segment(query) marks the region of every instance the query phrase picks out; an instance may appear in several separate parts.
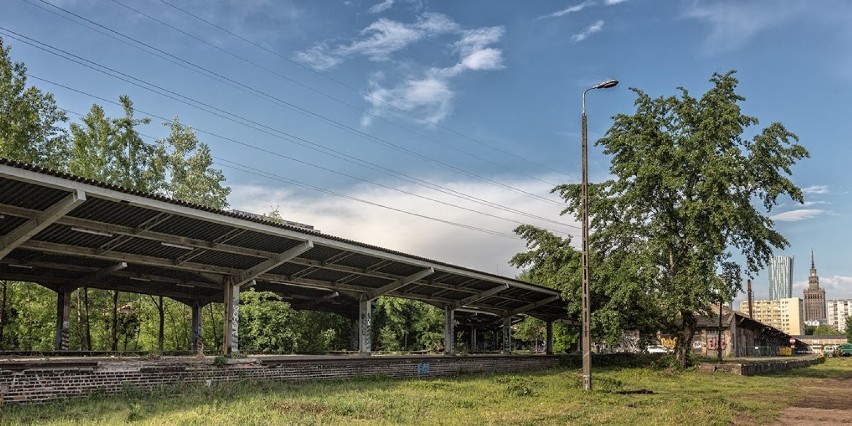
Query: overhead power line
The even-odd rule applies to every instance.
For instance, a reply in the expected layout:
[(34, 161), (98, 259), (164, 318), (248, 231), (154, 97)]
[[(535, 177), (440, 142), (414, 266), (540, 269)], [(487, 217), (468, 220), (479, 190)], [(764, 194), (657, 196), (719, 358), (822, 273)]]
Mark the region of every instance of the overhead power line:
[[(350, 132), (373, 142), (438, 165), (452, 171), (499, 186), (503, 188), (527, 195), (558, 206), (564, 206), (561, 202), (514, 187), (456, 166), (410, 149), (393, 142), (372, 135), (341, 122), (293, 104), (263, 91), (244, 84), (218, 73), (171, 54), (151, 45), (95, 22), (68, 10), (51, 4), (43, 0), (38, 0), (43, 3), (112, 33), (152, 50), (141, 49), (147, 53), (163, 58), (170, 62), (178, 61), (189, 66), (185, 68), (228, 85), (251, 95), (256, 96), (277, 105)], [(138, 10), (116, 1), (116, 3), (151, 19), (156, 19)], [(157, 21), (185, 34), (183, 31), (170, 26), (162, 21)], [(31, 3), (30, 0), (23, 0), (29, 3), (48, 11), (39, 5)], [(123, 40), (110, 37), (126, 44)], [(222, 51), (228, 52), (220, 48), (212, 46)], [(235, 55), (238, 59), (244, 59)], [(107, 35), (100, 31), (96, 32)]]
[[(356, 177), (305, 161), (297, 159), (244, 142), (201, 129), (193, 127), (194, 131), (219, 138), (269, 154), (344, 176), (433, 202), (514, 223), (520, 226), (524, 223), (510, 219), (446, 202), (364, 179)], [(282, 177), (270, 172), (217, 157), (218, 162), (224, 161), (233, 165), (225, 167), (234, 168), (234, 165), (251, 170), (241, 170), (247, 173), (278, 181), (287, 181), (301, 187), (314, 190), (335, 196), (340, 192), (331, 190), (293, 179)], [(120, 103), (34, 75), (29, 75), (30, 78), (50, 84), (85, 95), (106, 103), (121, 107)], [(172, 123), (172, 120), (134, 107), (135, 111), (151, 118), (162, 120), (166, 123)], [(431, 217), (387, 206), (391, 210), (413, 214), (418, 217), (431, 219)], [(558, 224), (562, 224), (546, 218), (536, 216), (532, 216), (532, 218)], [(67, 109), (62, 109), (70, 113), (80, 116), (83, 114)], [(364, 201), (370, 205), (386, 207), (379, 203)], [(567, 233), (550, 229), (551, 232), (566, 235), (572, 235)], [(358, 202), (362, 200), (349, 196), (343, 197)], [(434, 218), (441, 222), (451, 222), (446, 220)], [(466, 227), (471, 225), (458, 223), (458, 225)], [(579, 229), (577, 226), (563, 224), (568, 226)]]
[[(410, 112), (403, 109), (392, 103), (376, 97), (332, 76), (314, 69), (268, 48), (247, 38), (242, 36), (212, 22), (184, 8), (182, 8), (167, 0), (159, 0), (164, 4), (189, 16), (236, 38), (255, 47), (325, 79), (355, 92), (360, 95), (366, 97), (389, 107), (403, 114), (410, 116)], [(438, 122), (433, 120), (420, 119), (432, 125), (445, 131), (520, 160), (558, 174), (564, 173), (538, 162), (534, 161), (512, 152), (493, 145), (481, 140), (442, 125)], [(328, 96), (323, 92), (309, 87), (309, 90)], [(307, 87), (307, 85), (299, 84), (300, 86)]]
[(44, 51), (104, 74), (168, 98), (275, 137), (331, 156), (346, 161), (351, 162), (376, 171), (392, 173), (416, 184), (463, 199), (484, 205), (552, 223), (571, 227), (573, 226), (527, 213), (438, 185), (408, 175), (343, 153), (320, 145), (307, 140), (236, 115), (161, 87), (133, 77), (113, 69), (96, 63), (7, 29), (0, 27), (0, 31), (9, 37)]

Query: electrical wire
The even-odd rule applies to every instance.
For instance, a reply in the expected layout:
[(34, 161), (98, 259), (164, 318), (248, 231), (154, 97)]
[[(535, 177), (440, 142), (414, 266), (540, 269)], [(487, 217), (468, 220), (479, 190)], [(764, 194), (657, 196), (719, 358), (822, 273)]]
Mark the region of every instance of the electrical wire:
[[(322, 121), (336, 127), (350, 132), (373, 142), (433, 163), (452, 171), (494, 184), (503, 188), (527, 195), (558, 206), (564, 206), (561, 202), (529, 192), (461, 168), (402, 146), (396, 143), (372, 135), (341, 122), (301, 107), (249, 86), (171, 54), (144, 42), (97, 23), (68, 10), (42, 0), (37, 0), (43, 3), (71, 15), (153, 50), (192, 67), (188, 69), (229, 85), (237, 89), (309, 117)], [(117, 4), (158, 22), (184, 34), (192, 37), (191, 35), (140, 11), (117, 1), (112, 0)], [(40, 7), (29, 0), (22, 0), (35, 6)], [(219, 50), (231, 54), (226, 50), (213, 46)], [(234, 56), (239, 59), (250, 62), (239, 56)], [(149, 51), (145, 52), (163, 57)]]
[(473, 201), (481, 204), (564, 226), (575, 227), (570, 225), (526, 213), (519, 210), (504, 206), (421, 180), (339, 152), (287, 133), (253, 121), (176, 93), (112, 69), (69, 53), (2, 27), (0, 27), (0, 32), (6, 33), (8, 37), (102, 73), (171, 99), (270, 135), (309, 148), (320, 148), (319, 152), (342, 159), (348, 158), (361, 165), (375, 170), (379, 169), (403, 176), (419, 184), (423, 184), (428, 188), (456, 196), (469, 201)]

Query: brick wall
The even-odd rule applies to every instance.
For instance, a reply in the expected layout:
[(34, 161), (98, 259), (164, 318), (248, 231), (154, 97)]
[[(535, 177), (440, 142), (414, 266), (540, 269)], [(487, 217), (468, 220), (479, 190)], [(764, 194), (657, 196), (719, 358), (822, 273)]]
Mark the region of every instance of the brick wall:
[(226, 365), (216, 366), (213, 358), (188, 358), (157, 360), (127, 359), (123, 360), (59, 360), (31, 362), (14, 361), (0, 362), (0, 387), (3, 403), (40, 402), (69, 397), (81, 397), (94, 393), (115, 394), (127, 386), (149, 391), (157, 387), (188, 383), (202, 385), (245, 380), (285, 380), (289, 381), (377, 376), (397, 378), (433, 377), (450, 376), (469, 373), (515, 372), (556, 367), (560, 364), (558, 356), (540, 356), (479, 356), (457, 357), (417, 356), (391, 357), (264, 357), (227, 360)]

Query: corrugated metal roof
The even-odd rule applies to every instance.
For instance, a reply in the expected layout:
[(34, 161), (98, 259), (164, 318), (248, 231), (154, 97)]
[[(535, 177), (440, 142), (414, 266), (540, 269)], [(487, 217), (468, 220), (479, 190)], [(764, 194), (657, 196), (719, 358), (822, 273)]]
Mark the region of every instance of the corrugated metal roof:
[[(528, 314), (546, 319), (566, 318), (564, 301), (550, 299), (559, 292), (517, 280), (383, 248), (264, 219), (258, 216), (211, 209), (153, 194), (144, 193), (0, 158), (0, 235), (7, 236), (26, 223), (28, 219), (47, 214), (50, 208), (68, 197), (75, 190), (85, 191), (86, 199), (33, 235), (28, 237), (0, 263), (41, 265), (30, 269), (23, 267), (2, 268), (0, 272), (17, 278), (28, 273), (52, 283), (62, 278), (62, 264), (85, 265), (90, 274), (119, 262), (127, 262), (129, 266), (89, 286), (114, 286), (122, 290), (147, 292), (158, 291), (180, 300), (204, 298), (204, 302), (221, 301), (221, 276), (253, 272), (259, 289), (281, 289), (279, 293), (298, 291), (287, 297), (313, 297), (319, 288), (351, 292), (335, 301), (312, 305), (314, 309), (336, 306), (335, 311), (352, 312), (337, 305), (353, 304), (352, 292), (372, 292), (430, 268), (435, 273), (390, 291), (389, 295), (412, 298), (438, 304), (460, 301), (508, 283), (510, 288), (493, 295), (469, 302), (468, 307), (506, 314), (525, 307)], [(307, 241), (313, 241), (313, 247), (281, 263), (277, 259)]]

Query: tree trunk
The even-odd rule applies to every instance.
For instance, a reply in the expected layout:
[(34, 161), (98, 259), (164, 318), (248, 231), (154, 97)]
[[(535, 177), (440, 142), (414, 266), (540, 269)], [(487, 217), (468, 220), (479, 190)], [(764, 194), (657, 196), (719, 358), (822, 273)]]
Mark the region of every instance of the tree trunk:
[(692, 340), (694, 336), (697, 320), (693, 312), (689, 311), (681, 311), (682, 325), (681, 329), (676, 337), (675, 352), (676, 358), (681, 369), (685, 369), (688, 365), (689, 359), (688, 359), (691, 348)]
[(164, 330), (165, 316), (164, 301), (163, 296), (159, 296), (157, 305), (159, 318), (158, 339), (158, 349), (161, 354), (164, 350)]
[(92, 340), (90, 326), (89, 304), (88, 295), (88, 288), (83, 288), (84, 295), (85, 321), (85, 339), (86, 345), (85, 349), (91, 352), (92, 348)]
[(7, 313), (7, 289), (8, 281), (3, 280), (2, 283), (2, 306), (0, 306), (0, 349), (5, 349), (4, 330), (8, 320)]
[(118, 291), (114, 289), (113, 296), (113, 301), (112, 324), (111, 330), (112, 332), (112, 336), (111, 348), (113, 352), (118, 352), (118, 332), (117, 328), (118, 300)]

